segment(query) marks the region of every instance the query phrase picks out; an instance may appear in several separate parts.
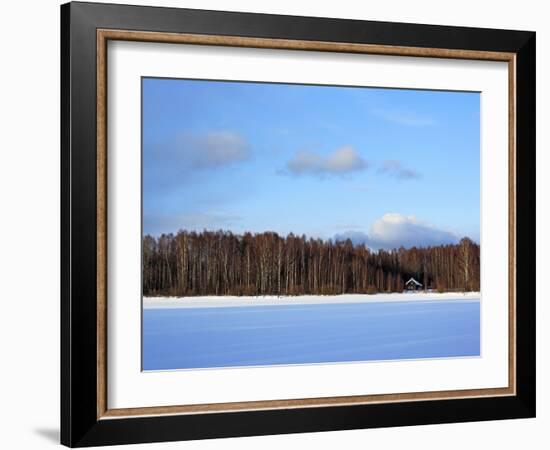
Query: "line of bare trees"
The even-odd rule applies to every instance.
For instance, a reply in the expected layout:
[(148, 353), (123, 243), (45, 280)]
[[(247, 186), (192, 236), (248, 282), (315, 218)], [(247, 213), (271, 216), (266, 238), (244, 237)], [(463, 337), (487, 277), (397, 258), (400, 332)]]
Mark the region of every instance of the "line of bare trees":
[(480, 246), (465, 237), (458, 244), (419, 248), (371, 251), (364, 245), (353, 245), (350, 240), (334, 242), (290, 234), (284, 237), (272, 232), (238, 235), (225, 231), (209, 232), (195, 232), (181, 231), (176, 234), (164, 234), (157, 238), (148, 235), (143, 238), (143, 292), (145, 296), (164, 295), (188, 296), (207, 295), (321, 295), (351, 293), (401, 292), (408, 278), (413, 277), (426, 287), (440, 291), (463, 290), (480, 290)]

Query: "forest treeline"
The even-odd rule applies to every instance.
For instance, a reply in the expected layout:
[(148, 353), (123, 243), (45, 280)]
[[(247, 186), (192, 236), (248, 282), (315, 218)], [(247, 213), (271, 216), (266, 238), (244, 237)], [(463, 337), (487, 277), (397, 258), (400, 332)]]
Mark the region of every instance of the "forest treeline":
[(143, 292), (145, 296), (166, 295), (183, 296), (216, 295), (324, 295), (352, 293), (402, 292), (407, 279), (413, 277), (425, 286), (439, 291), (470, 290), (478, 291), (480, 287), (480, 246), (468, 238), (464, 238), (457, 244), (418, 248), (372, 251), (364, 245), (355, 245), (350, 241), (328, 241), (290, 234), (284, 237), (272, 232), (237, 235), (227, 231), (212, 231), (196, 232), (181, 231), (176, 234), (164, 234), (157, 238), (148, 235), (143, 238)]

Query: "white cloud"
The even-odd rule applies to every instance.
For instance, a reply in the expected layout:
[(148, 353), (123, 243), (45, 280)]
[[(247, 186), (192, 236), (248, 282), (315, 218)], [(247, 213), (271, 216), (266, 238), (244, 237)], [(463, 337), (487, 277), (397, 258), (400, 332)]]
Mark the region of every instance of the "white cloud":
[(357, 244), (364, 243), (370, 248), (375, 250), (384, 249), (388, 250), (401, 247), (410, 248), (415, 246), (422, 247), (457, 243), (461, 237), (449, 231), (441, 229), (419, 220), (414, 216), (407, 216), (396, 213), (388, 213), (373, 222), (368, 234), (358, 231), (348, 231), (335, 236), (335, 240), (340, 240), (351, 239), (353, 243)]
[(293, 175), (314, 175), (318, 176), (331, 175), (342, 175), (366, 169), (368, 165), (367, 161), (351, 146), (344, 146), (336, 150), (327, 156), (323, 156), (310, 151), (299, 151), (286, 165), (287, 172)]
[(402, 179), (411, 179), (420, 178), (420, 173), (415, 170), (404, 167), (400, 161), (396, 160), (385, 160), (380, 167), (377, 173), (386, 174), (395, 178)]

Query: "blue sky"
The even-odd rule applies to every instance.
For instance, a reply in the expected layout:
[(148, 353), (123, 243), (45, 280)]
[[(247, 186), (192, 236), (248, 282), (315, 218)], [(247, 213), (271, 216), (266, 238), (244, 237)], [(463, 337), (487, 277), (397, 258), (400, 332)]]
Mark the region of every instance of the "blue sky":
[(471, 93), (370, 88), (143, 78), (143, 225), (145, 234), (157, 235), (180, 230), (230, 230), (236, 233), (274, 231), (283, 235), (290, 233), (328, 239), (347, 237), (375, 248), (450, 243), (466, 235), (479, 242), (480, 224), (480, 178), (479, 93)]

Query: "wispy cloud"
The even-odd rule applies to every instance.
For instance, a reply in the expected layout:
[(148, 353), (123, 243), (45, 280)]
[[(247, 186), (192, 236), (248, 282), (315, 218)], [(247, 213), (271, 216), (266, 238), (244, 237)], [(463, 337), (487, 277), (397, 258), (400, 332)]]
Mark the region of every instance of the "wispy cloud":
[(224, 130), (226, 131), (213, 131), (201, 134), (193, 133), (185, 133), (179, 134), (159, 143), (146, 143), (144, 149), (144, 180), (148, 190), (163, 190), (177, 186), (185, 182), (193, 171), (215, 169), (231, 166), (248, 160), (251, 156), (250, 146), (246, 139), (237, 132)]
[(364, 170), (368, 167), (367, 161), (351, 146), (345, 146), (337, 149), (329, 155), (325, 156), (309, 151), (303, 151), (297, 152), (295, 156), (287, 162), (286, 167), (283, 173), (290, 174), (295, 176), (310, 175), (318, 176), (337, 175), (344, 175)]
[(246, 140), (240, 134), (230, 131), (218, 131), (204, 134), (205, 135), (183, 134), (176, 144), (179, 147), (175, 150), (184, 154), (186, 160), (195, 167), (200, 168), (207, 168), (225, 166), (238, 162), (246, 160), (250, 157), (250, 149)]
[(401, 247), (410, 248), (415, 246), (421, 247), (448, 244), (458, 242), (459, 236), (447, 230), (441, 229), (420, 220), (413, 216), (407, 216), (397, 213), (387, 213), (380, 218), (374, 221), (368, 233), (350, 230), (335, 236), (335, 240), (342, 240), (349, 239), (356, 244), (365, 244), (370, 248), (375, 250), (384, 249), (388, 250)]
[(157, 215), (145, 215), (143, 221), (144, 234), (159, 235), (163, 233), (172, 233), (182, 229), (193, 231), (228, 229), (232, 228), (241, 223), (242, 217), (238, 215), (219, 212), (195, 212), (193, 213)]
[(371, 109), (370, 113), (375, 116), (389, 122), (401, 125), (413, 127), (421, 127), (435, 125), (436, 121), (430, 117), (418, 115), (418, 114), (405, 111), (388, 110), (378, 109)]
[(396, 160), (387, 160), (382, 163), (381, 167), (376, 171), (380, 174), (385, 174), (392, 177), (399, 179), (413, 179), (420, 178), (421, 174), (416, 170), (405, 167), (400, 161)]

